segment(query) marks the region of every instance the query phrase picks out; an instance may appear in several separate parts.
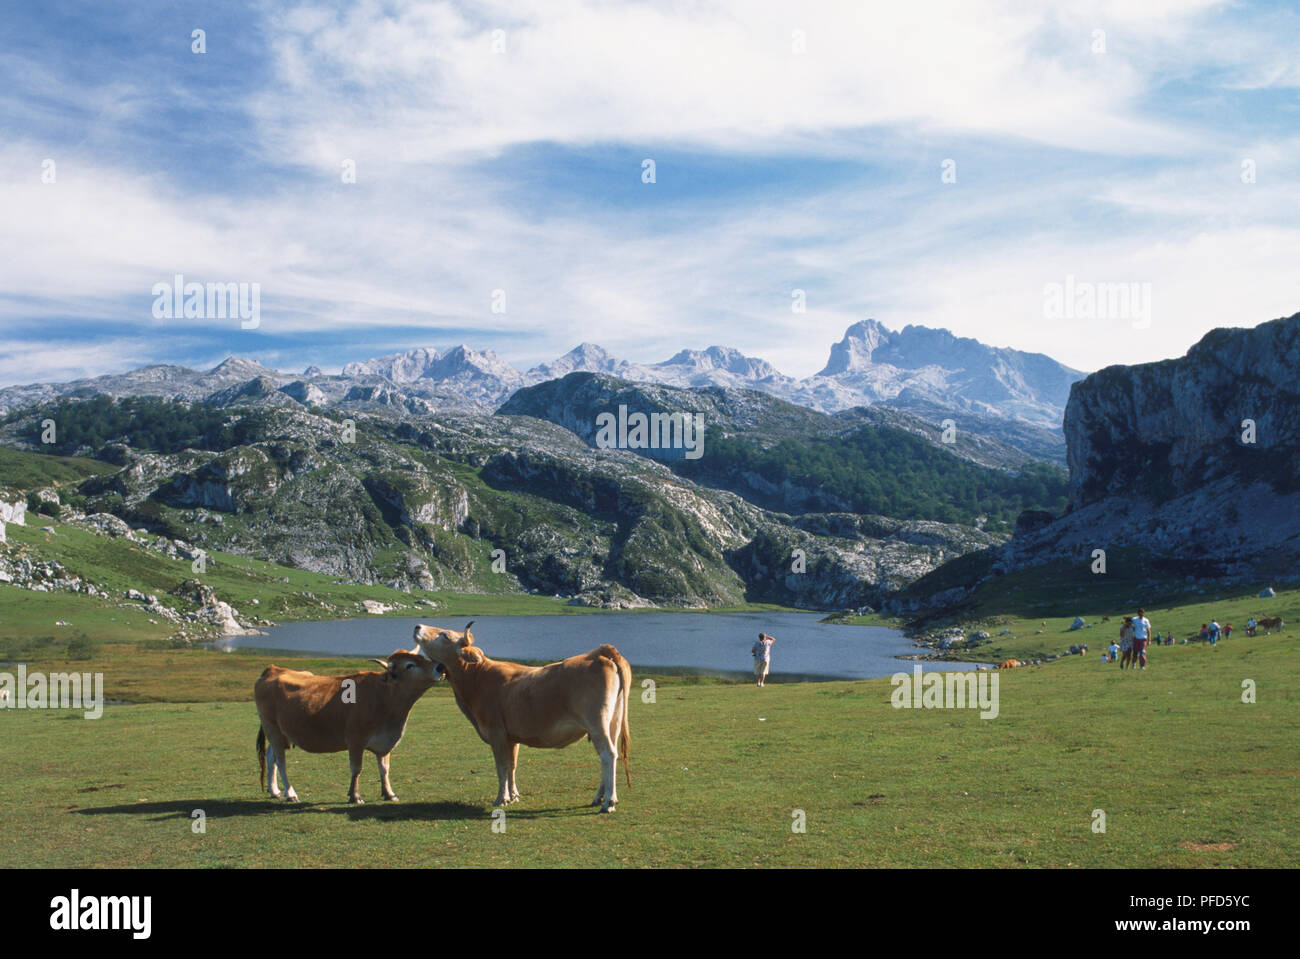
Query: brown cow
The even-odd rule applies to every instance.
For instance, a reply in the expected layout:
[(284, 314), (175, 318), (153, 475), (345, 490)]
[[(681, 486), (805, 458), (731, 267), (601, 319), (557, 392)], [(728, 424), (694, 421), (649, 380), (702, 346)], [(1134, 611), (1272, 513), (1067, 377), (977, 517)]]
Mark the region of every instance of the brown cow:
[(1265, 629), (1267, 633), (1275, 629), (1280, 632), (1284, 630), (1284, 620), (1280, 617), (1265, 617), (1257, 619), (1257, 627), (1261, 627)]
[(396, 802), (389, 778), (390, 755), (403, 736), (408, 716), (418, 698), (441, 678), (443, 670), (416, 650), (395, 652), (386, 660), (373, 660), (384, 667), (384, 672), (366, 672), (337, 677), (323, 677), (307, 672), (270, 665), (255, 683), (255, 699), (261, 723), (257, 739), (257, 752), (264, 786), (272, 797), (280, 798), (277, 775), (284, 780), (287, 802), (299, 801), (286, 775), (285, 752), (290, 744), (312, 753), (349, 751), (351, 774), (348, 802), (360, 804), (359, 779), (364, 751), (369, 750), (377, 754), (383, 798)]
[(496, 807), (520, 799), (515, 780), (519, 743), (538, 748), (563, 748), (588, 735), (601, 759), (601, 784), (591, 805), (600, 805), (605, 813), (616, 810), (616, 746), (620, 747), (627, 775), (629, 737), (628, 706), (632, 677), (629, 663), (612, 645), (603, 645), (587, 653), (539, 668), (490, 659), (474, 643), (469, 623), (463, 633), (420, 624), (413, 633), (422, 653), (444, 667), (458, 706), (494, 753), (499, 783)]

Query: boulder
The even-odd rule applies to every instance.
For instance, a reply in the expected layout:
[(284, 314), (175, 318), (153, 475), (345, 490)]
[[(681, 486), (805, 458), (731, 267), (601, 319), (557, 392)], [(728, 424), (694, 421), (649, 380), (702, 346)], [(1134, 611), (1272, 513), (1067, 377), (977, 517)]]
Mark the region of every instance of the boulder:
[(1271, 587), (1266, 587), (1258, 593), (1259, 598), (1268, 598), (1275, 597), (1275, 590)]
[(113, 537), (131, 536), (131, 529), (128, 524), (115, 515), (107, 513), (97, 513), (87, 516), (82, 525), (96, 529)]
[(16, 525), (25, 525), (25, 517), (27, 509), (25, 498), (19, 497), (10, 503), (0, 498), (0, 522), (10, 522)]
[(1076, 616), (1069, 628), (1070, 631), (1081, 629), (1087, 625), (1082, 617)]

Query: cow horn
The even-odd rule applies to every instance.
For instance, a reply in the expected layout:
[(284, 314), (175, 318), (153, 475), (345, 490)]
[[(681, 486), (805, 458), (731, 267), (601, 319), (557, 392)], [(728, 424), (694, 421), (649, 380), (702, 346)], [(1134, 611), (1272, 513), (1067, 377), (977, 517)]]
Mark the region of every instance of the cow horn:
[(369, 661), (377, 663), (386, 670), (388, 669), (390, 664), (386, 661), (381, 659), (373, 658)]
[(470, 629), (475, 621), (470, 621), (463, 632), (464, 639), (466, 644), (473, 644), (473, 638)]

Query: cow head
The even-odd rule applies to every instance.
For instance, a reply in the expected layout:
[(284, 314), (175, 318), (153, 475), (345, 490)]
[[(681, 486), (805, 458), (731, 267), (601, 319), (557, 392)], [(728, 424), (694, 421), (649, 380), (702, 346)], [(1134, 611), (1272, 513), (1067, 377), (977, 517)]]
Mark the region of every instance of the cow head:
[(472, 621), (460, 632), (448, 629), (424, 625), (415, 626), (414, 636), (418, 649), (426, 656), (439, 664), (481, 662), (485, 657), (478, 648), (473, 646), (473, 636), (470, 629)]
[(415, 689), (424, 690), (444, 678), (445, 672), (439, 664), (422, 655), (418, 649), (413, 651), (398, 650), (392, 653), (387, 660), (376, 659), (372, 660), (384, 668), (386, 678), (391, 681), (411, 686)]

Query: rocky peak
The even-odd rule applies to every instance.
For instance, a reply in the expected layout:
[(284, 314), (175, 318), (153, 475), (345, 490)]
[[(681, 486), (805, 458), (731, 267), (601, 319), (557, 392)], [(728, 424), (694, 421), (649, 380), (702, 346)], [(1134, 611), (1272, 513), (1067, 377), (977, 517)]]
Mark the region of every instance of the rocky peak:
[(828, 377), (856, 371), (871, 366), (874, 352), (892, 336), (884, 326), (874, 319), (868, 319), (854, 324), (848, 327), (841, 341), (832, 346), (827, 364), (818, 375)]
[(656, 366), (663, 367), (675, 366), (684, 367), (697, 372), (722, 371), (738, 375), (745, 378), (756, 379), (779, 375), (775, 367), (761, 359), (748, 357), (736, 349), (728, 347), (712, 346), (703, 351), (684, 349), (665, 362)]
[(255, 361), (232, 355), (210, 370), (207, 375), (211, 377), (217, 377), (225, 379), (237, 379), (244, 381), (262, 376), (274, 376), (276, 372)]

